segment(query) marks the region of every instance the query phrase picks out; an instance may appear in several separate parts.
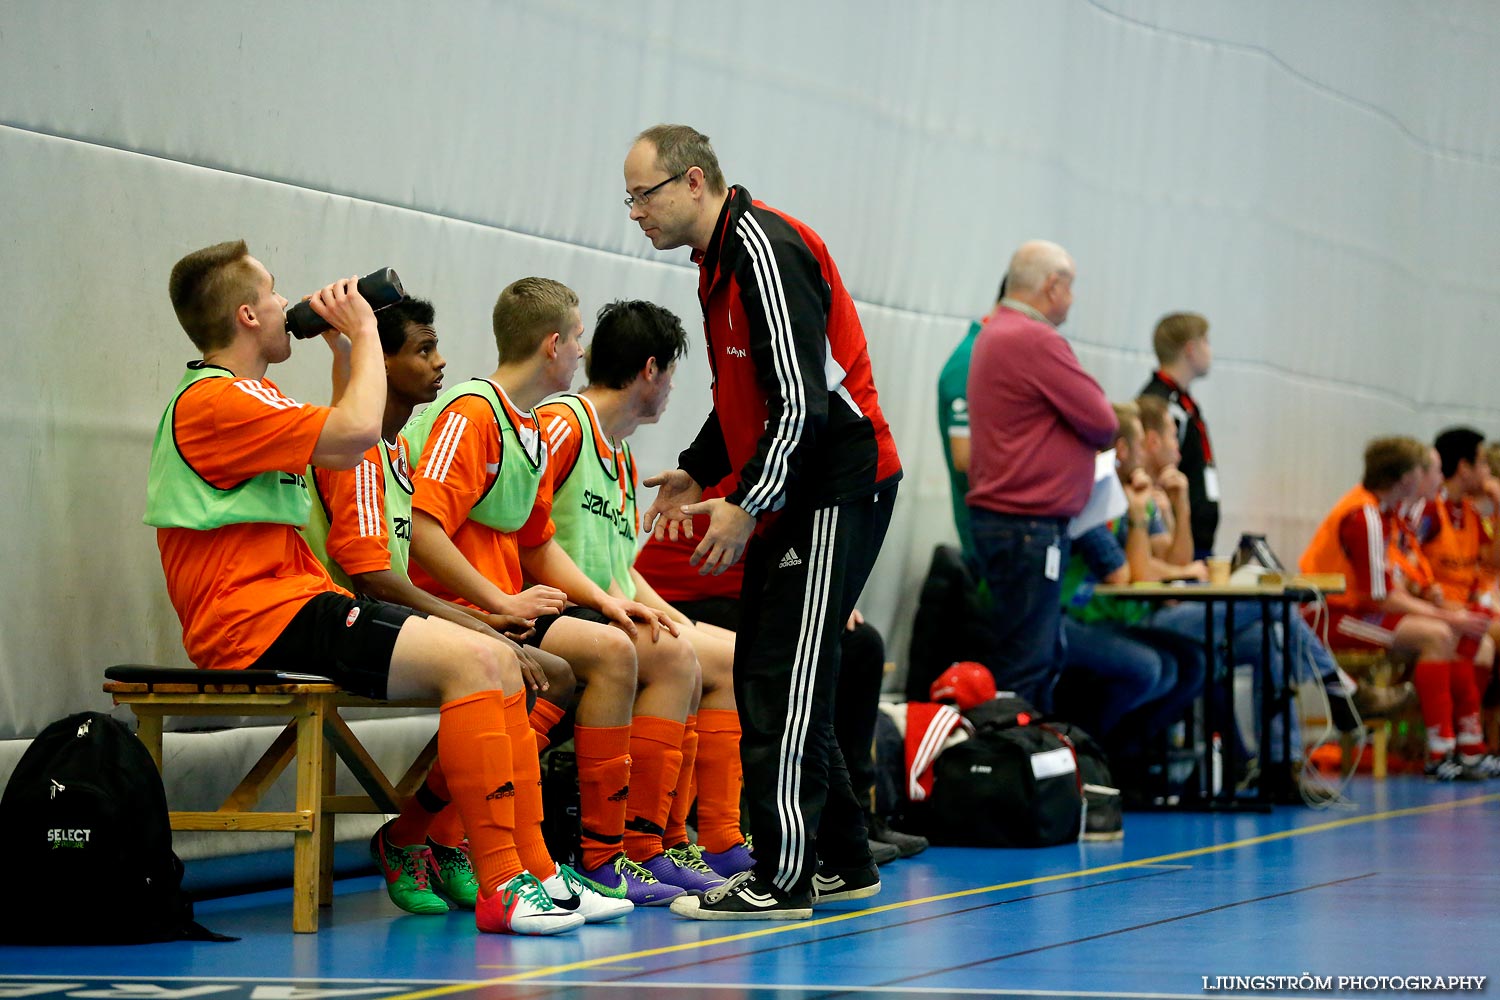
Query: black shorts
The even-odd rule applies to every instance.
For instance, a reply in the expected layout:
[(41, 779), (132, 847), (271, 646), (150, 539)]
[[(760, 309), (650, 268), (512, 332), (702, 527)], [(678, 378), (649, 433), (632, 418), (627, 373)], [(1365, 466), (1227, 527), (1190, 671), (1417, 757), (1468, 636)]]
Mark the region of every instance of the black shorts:
[(324, 675), (351, 693), (378, 699), (386, 698), (391, 658), (398, 634), (408, 618), (427, 616), (416, 610), (367, 597), (353, 598), (332, 591), (312, 597), (298, 612), (275, 641), (252, 666), (259, 669)]
[(740, 598), (715, 597), (695, 600), (674, 602), (676, 608), (696, 623), (701, 622), (738, 633), (740, 624)]
[(567, 608), (559, 615), (547, 615), (538, 617), (535, 621), (533, 633), (525, 640), (524, 645), (540, 648), (544, 638), (552, 625), (560, 618), (565, 617), (593, 623), (608, 625), (612, 624), (611, 619), (596, 610), (575, 605)]

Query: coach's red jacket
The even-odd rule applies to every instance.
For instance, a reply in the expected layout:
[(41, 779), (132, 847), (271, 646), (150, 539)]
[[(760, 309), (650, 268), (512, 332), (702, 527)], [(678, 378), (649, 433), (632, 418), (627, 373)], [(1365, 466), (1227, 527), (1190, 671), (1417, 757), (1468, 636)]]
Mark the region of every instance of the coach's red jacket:
[(700, 268), (700, 296), (713, 381), (714, 408), (692, 445), (679, 456), (679, 466), (701, 484), (711, 486), (732, 473), (739, 479), (726, 498), (754, 516), (781, 509), (790, 498), (809, 506), (828, 506), (876, 493), (900, 480), (901, 468), (894, 442), (879, 405), (863, 331), (853, 303), (821, 238), (802, 222), (752, 199), (742, 187), (732, 187), (709, 248), (694, 257)]

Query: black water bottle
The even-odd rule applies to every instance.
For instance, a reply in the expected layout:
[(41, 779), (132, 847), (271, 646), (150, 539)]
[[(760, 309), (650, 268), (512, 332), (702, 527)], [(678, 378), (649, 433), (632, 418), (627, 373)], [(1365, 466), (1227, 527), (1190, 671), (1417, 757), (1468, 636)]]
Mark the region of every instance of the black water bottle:
[[(397, 273), (387, 266), (359, 279), (357, 286), (359, 292), (376, 312), (405, 299), (404, 290)], [(330, 324), (315, 312), (305, 299), (289, 307), (286, 313), (286, 329), (296, 339), (307, 339), (318, 335), (330, 329)]]

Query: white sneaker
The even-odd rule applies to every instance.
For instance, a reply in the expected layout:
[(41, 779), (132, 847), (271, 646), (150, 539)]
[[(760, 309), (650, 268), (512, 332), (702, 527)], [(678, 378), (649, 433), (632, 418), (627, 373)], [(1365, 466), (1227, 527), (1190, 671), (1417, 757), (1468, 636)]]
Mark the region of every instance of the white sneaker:
[(546, 935), (560, 933), (582, 925), (586, 920), (580, 913), (557, 907), (540, 881), (527, 872), (522, 872), (503, 885), (492, 895), (477, 902), (475, 913), (476, 924), (479, 930), (492, 933), (509, 933), (523, 935)]
[(1460, 759), (1461, 763), (1475, 771), (1486, 779), (1500, 778), (1500, 756), (1491, 753), (1483, 754), (1461, 754)]
[(634, 909), (634, 903), (627, 898), (612, 898), (597, 892), (586, 883), (567, 865), (558, 864), (556, 873), (542, 884), (555, 906), (560, 910), (581, 915), (585, 921), (596, 923), (622, 918)]

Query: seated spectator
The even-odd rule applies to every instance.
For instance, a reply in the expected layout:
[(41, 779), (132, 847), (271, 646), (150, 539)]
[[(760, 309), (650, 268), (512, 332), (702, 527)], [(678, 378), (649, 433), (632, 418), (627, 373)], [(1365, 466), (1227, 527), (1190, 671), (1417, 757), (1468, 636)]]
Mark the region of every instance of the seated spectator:
[[(884, 675), (885, 648), (881, 634), (856, 611), (842, 634), (841, 664), (834, 708), (834, 730), (856, 796), (866, 809), (866, 830), (877, 862), (893, 860), (892, 850), (905, 857), (918, 853), (928, 845), (925, 839), (891, 828), (888, 819), (875, 811), (873, 794), (875, 779), (873, 745), (880, 690)], [(740, 625), (739, 602), (743, 563), (737, 563), (718, 575), (702, 575), (688, 562), (707, 524), (706, 516), (694, 517), (694, 539), (649, 536), (636, 559), (635, 568), (660, 598), (700, 627), (718, 628), (731, 637)], [(705, 498), (725, 495), (736, 483), (732, 477), (705, 492)], [(700, 815), (705, 811), (701, 784), (698, 790)]]
[[(1129, 506), (1124, 517), (1077, 537), (1063, 580), (1065, 657), (1056, 693), (1056, 714), (1078, 724), (1110, 751), (1126, 786), (1132, 782), (1132, 761), (1142, 757), (1170, 725), (1180, 720), (1204, 684), (1204, 656), (1201, 640), (1147, 626), (1152, 607), (1145, 602), (1093, 595), (1094, 586), (1185, 577), (1201, 579), (1205, 572), (1201, 563), (1171, 564), (1152, 553), (1174, 548), (1153, 498), (1153, 486), (1142, 464), (1143, 433), (1137, 405), (1129, 403), (1114, 406), (1120, 432), (1115, 442), (1116, 463)], [(1185, 499), (1186, 480), (1179, 476), (1168, 481), (1174, 504)], [(1191, 554), (1190, 522), (1183, 506), (1178, 526)]]
[[(1271, 681), (1279, 687), (1285, 683), (1285, 662), (1310, 665), (1313, 676), (1319, 678), (1329, 700), (1331, 714), (1339, 730), (1356, 729), (1361, 719), (1388, 715), (1406, 704), (1411, 695), (1410, 687), (1383, 688), (1361, 687), (1339, 669), (1332, 655), (1302, 618), (1293, 618), (1292, 634), (1273, 644), (1270, 653)], [(1144, 396), (1137, 400), (1144, 429), (1143, 459), (1147, 472), (1159, 482), (1175, 482), (1179, 474), (1176, 465), (1180, 451), (1171, 414), (1161, 398)], [(1277, 777), (1288, 788), (1303, 785), (1299, 764), (1301, 744), (1297, 718), (1278, 715), (1271, 721), (1271, 747), (1260, 749), (1260, 770), (1267, 770), (1269, 764), (1290, 769)], [(1248, 665), (1257, 670), (1262, 662), (1266, 630), (1260, 614), (1277, 614), (1269, 608), (1236, 615), (1233, 635), (1227, 636), (1231, 665)], [(1206, 605), (1196, 602), (1187, 602), (1155, 610), (1150, 624), (1189, 637), (1204, 636)], [(1225, 636), (1229, 615), (1225, 605), (1214, 605), (1216, 634)], [(1291, 760), (1282, 760), (1283, 726), (1291, 726), (1288, 741), (1293, 751)], [(1243, 754), (1250, 743), (1236, 725), (1232, 731), (1236, 746)], [(1271, 622), (1273, 637), (1280, 634), (1279, 614)], [(1219, 716), (1238, 719), (1238, 715), (1229, 716), (1227, 699)], [(1251, 717), (1261, 718), (1258, 700)]]
[(1427, 731), (1428, 759), (1424, 773), (1439, 781), (1484, 777), (1484, 768), (1493, 766), (1479, 730), (1479, 705), (1467, 698), (1473, 684), (1463, 685), (1459, 673), (1473, 681), (1473, 660), (1488, 631), (1488, 618), (1463, 609), (1447, 608), (1410, 592), (1393, 574), (1390, 553), (1403, 524), (1398, 512), (1402, 503), (1419, 498), (1431, 463), (1428, 447), (1410, 437), (1391, 437), (1372, 440), (1365, 450), (1363, 481), (1342, 497), (1325, 518), (1298, 563), (1304, 573), (1341, 573), (1347, 582), (1344, 594), (1329, 595), (1328, 643), (1336, 650), (1384, 649), (1415, 659), (1413, 675)]

